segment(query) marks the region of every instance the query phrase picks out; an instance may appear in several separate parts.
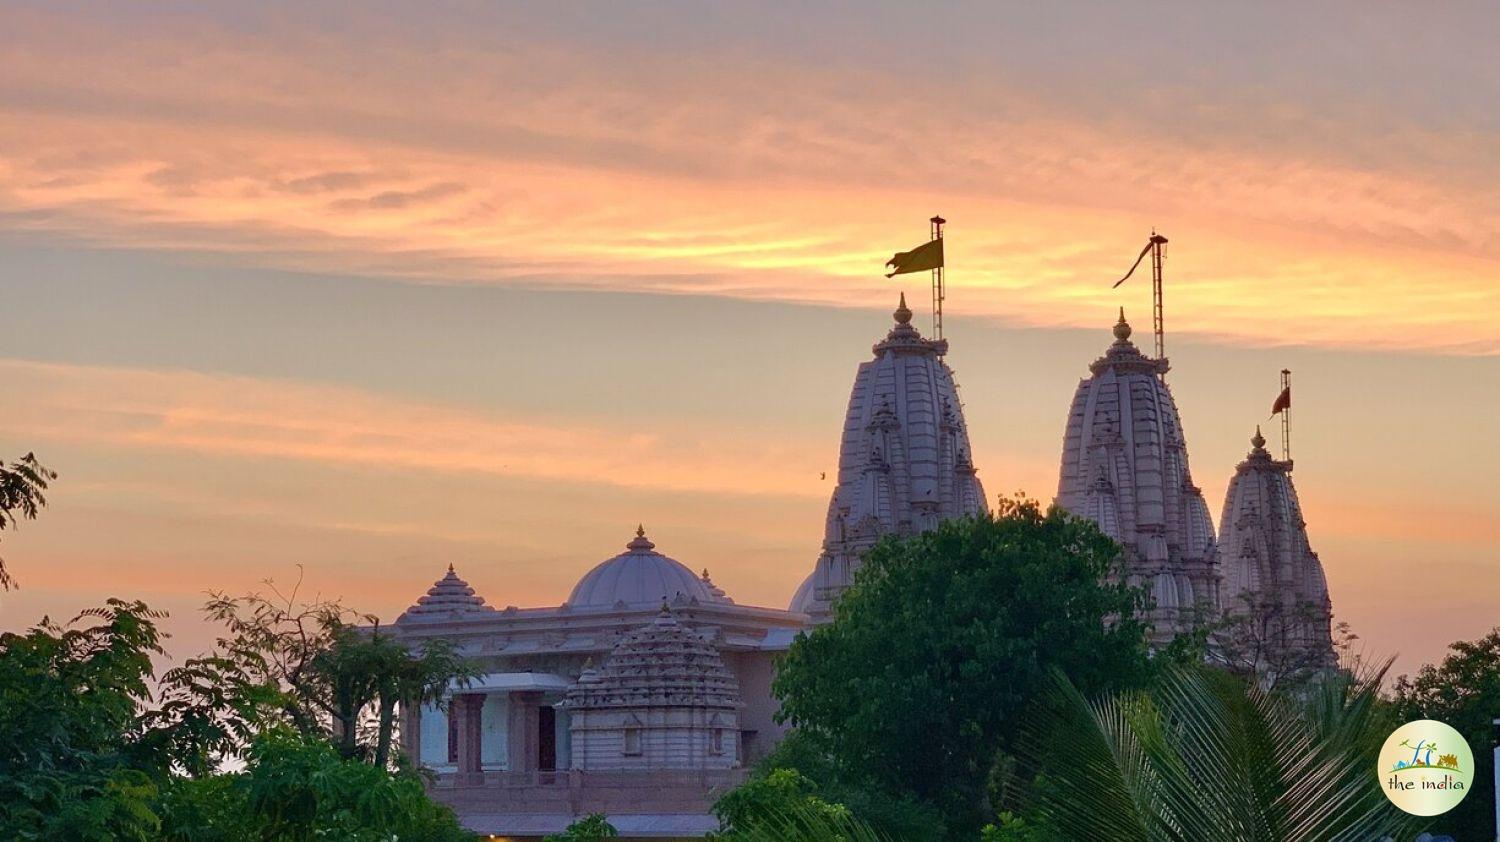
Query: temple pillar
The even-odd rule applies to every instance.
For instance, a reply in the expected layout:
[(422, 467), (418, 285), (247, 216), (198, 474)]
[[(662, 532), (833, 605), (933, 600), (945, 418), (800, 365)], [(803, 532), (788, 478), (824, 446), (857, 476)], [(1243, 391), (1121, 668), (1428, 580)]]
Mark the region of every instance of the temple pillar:
[(450, 715), (454, 716), (457, 729), (457, 772), (460, 776), (469, 775), (477, 775), (482, 772), (481, 759), (482, 724), (481, 719), (484, 698), (484, 694), (464, 694), (453, 697)]
[(420, 765), (421, 761), (421, 706), (419, 702), (401, 703), (399, 712), (400, 744), (401, 750), (414, 765)]
[(516, 691), (509, 694), (507, 729), (509, 768), (512, 772), (532, 772), (537, 770), (539, 754), (539, 710), (542, 694), (536, 691)]

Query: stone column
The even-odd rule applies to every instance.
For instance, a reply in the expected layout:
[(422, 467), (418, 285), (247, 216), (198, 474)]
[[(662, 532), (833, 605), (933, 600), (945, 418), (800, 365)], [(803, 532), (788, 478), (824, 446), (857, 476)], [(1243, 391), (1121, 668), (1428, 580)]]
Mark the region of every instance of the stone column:
[(539, 744), (538, 735), (538, 711), (542, 694), (537, 691), (513, 691), (509, 696), (507, 725), (509, 768), (511, 772), (534, 772), (538, 767)]
[(421, 746), (420, 742), (421, 728), (421, 707), (419, 702), (401, 703), (399, 720), (400, 728), (400, 743), (402, 751), (414, 765), (421, 765)]
[(462, 694), (454, 697), (450, 714), (455, 716), (458, 736), (457, 771), (460, 776), (481, 774), (482, 709), (484, 700), (484, 694)]

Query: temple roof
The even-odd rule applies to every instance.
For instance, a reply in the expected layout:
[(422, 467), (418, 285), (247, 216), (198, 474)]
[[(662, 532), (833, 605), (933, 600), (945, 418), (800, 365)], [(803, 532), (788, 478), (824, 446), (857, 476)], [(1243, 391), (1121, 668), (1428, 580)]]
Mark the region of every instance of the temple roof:
[(451, 563), (446, 574), (431, 587), (425, 595), (403, 613), (397, 622), (449, 620), (454, 618), (495, 613), (495, 609), (487, 604), (485, 600), (476, 594), (475, 590), (457, 575)]
[(573, 589), (566, 603), (570, 608), (606, 608), (659, 603), (666, 601), (732, 602), (705, 576), (701, 579), (683, 564), (658, 552), (641, 527), (637, 531), (636, 537), (626, 545), (626, 552), (606, 560), (584, 575)]
[(1069, 413), (1064, 439), (1057, 502), (1066, 510), (1094, 520), (1106, 534), (1125, 545), (1132, 581), (1149, 587), (1158, 607), (1169, 612), (1213, 599), (1214, 530), (1205, 501), (1190, 474), (1186, 442), (1175, 401), (1163, 377), (1169, 366), (1166, 360), (1146, 357), (1130, 340), (1132, 330), (1122, 311), (1113, 329), (1114, 343), (1089, 366), (1090, 376), (1079, 382)]
[(1291, 475), (1292, 462), (1274, 459), (1265, 448), (1265, 440), (1257, 426), (1248, 455), (1238, 466), (1229, 484), (1221, 517), (1218, 550), (1222, 578), (1222, 599), (1226, 611), (1240, 613), (1251, 611), (1288, 620), (1300, 630), (1282, 643), (1305, 648), (1320, 661), (1329, 665), (1335, 661), (1330, 629), (1331, 607), (1325, 575), (1318, 554), (1311, 549), (1298, 497)]
[(802, 589), (790, 609), (814, 614), (827, 608), (827, 600), (847, 584), (848, 568), (856, 565), (858, 556), (884, 534), (912, 534), (932, 528), (943, 519), (987, 511), (987, 500), (973, 464), (969, 437), (953, 374), (942, 358), (948, 351), (947, 341), (924, 339), (914, 325), (903, 294), (886, 338), (872, 346), (873, 359), (860, 363), (851, 392), (840, 447), (837, 483), (828, 506), (823, 549), (812, 588)]
[(1246, 594), (1323, 604), (1328, 600), (1327, 585), (1320, 560), (1310, 546), (1297, 494), (1290, 472), (1293, 463), (1274, 459), (1264, 446), (1265, 441), (1257, 427), (1250, 451), (1238, 467), (1227, 489), (1221, 520), (1220, 554), (1226, 609)]
[(738, 683), (714, 646), (693, 630), (680, 623), (664, 603), (657, 617), (649, 624), (625, 635), (597, 669), (587, 669), (568, 693), (566, 706), (577, 709), (594, 709), (616, 707), (682, 706), (734, 709), (742, 703)]

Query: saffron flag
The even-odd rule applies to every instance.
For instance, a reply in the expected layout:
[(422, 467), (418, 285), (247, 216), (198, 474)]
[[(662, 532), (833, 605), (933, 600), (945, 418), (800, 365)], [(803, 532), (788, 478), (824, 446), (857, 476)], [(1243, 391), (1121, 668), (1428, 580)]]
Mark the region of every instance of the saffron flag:
[(889, 278), (895, 275), (935, 269), (944, 266), (943, 238), (939, 237), (906, 252), (898, 252), (887, 262), (886, 267), (894, 267), (892, 272), (885, 276)]
[(1291, 403), (1291, 399), (1290, 386), (1286, 386), (1281, 392), (1274, 402), (1271, 412), (1272, 417), (1290, 407)]

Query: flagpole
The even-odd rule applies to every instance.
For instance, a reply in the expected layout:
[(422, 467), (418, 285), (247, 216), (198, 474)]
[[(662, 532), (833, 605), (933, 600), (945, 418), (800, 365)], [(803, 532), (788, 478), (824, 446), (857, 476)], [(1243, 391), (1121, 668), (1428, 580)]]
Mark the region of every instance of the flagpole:
[[(1150, 242), (1152, 246), (1153, 274), (1153, 313), (1156, 359), (1165, 360), (1164, 339), (1163, 274), (1163, 263), (1162, 246), (1168, 242), (1166, 238), (1157, 234), (1153, 227)], [(1161, 378), (1165, 380), (1165, 371)]]
[[(942, 309), (945, 296), (943, 268), (941, 265), (932, 270), (932, 296), (933, 340), (943, 340), (943, 330)], [(930, 240), (937, 240), (942, 238), (943, 234), (942, 227), (946, 221), (940, 215), (936, 215), (930, 219)]]
[[(1281, 410), (1282, 444), (1282, 451), (1283, 461), (1290, 462), (1290, 403)], [(1289, 393), (1291, 382), (1291, 372), (1284, 368), (1281, 372), (1281, 383), (1284, 393)]]

